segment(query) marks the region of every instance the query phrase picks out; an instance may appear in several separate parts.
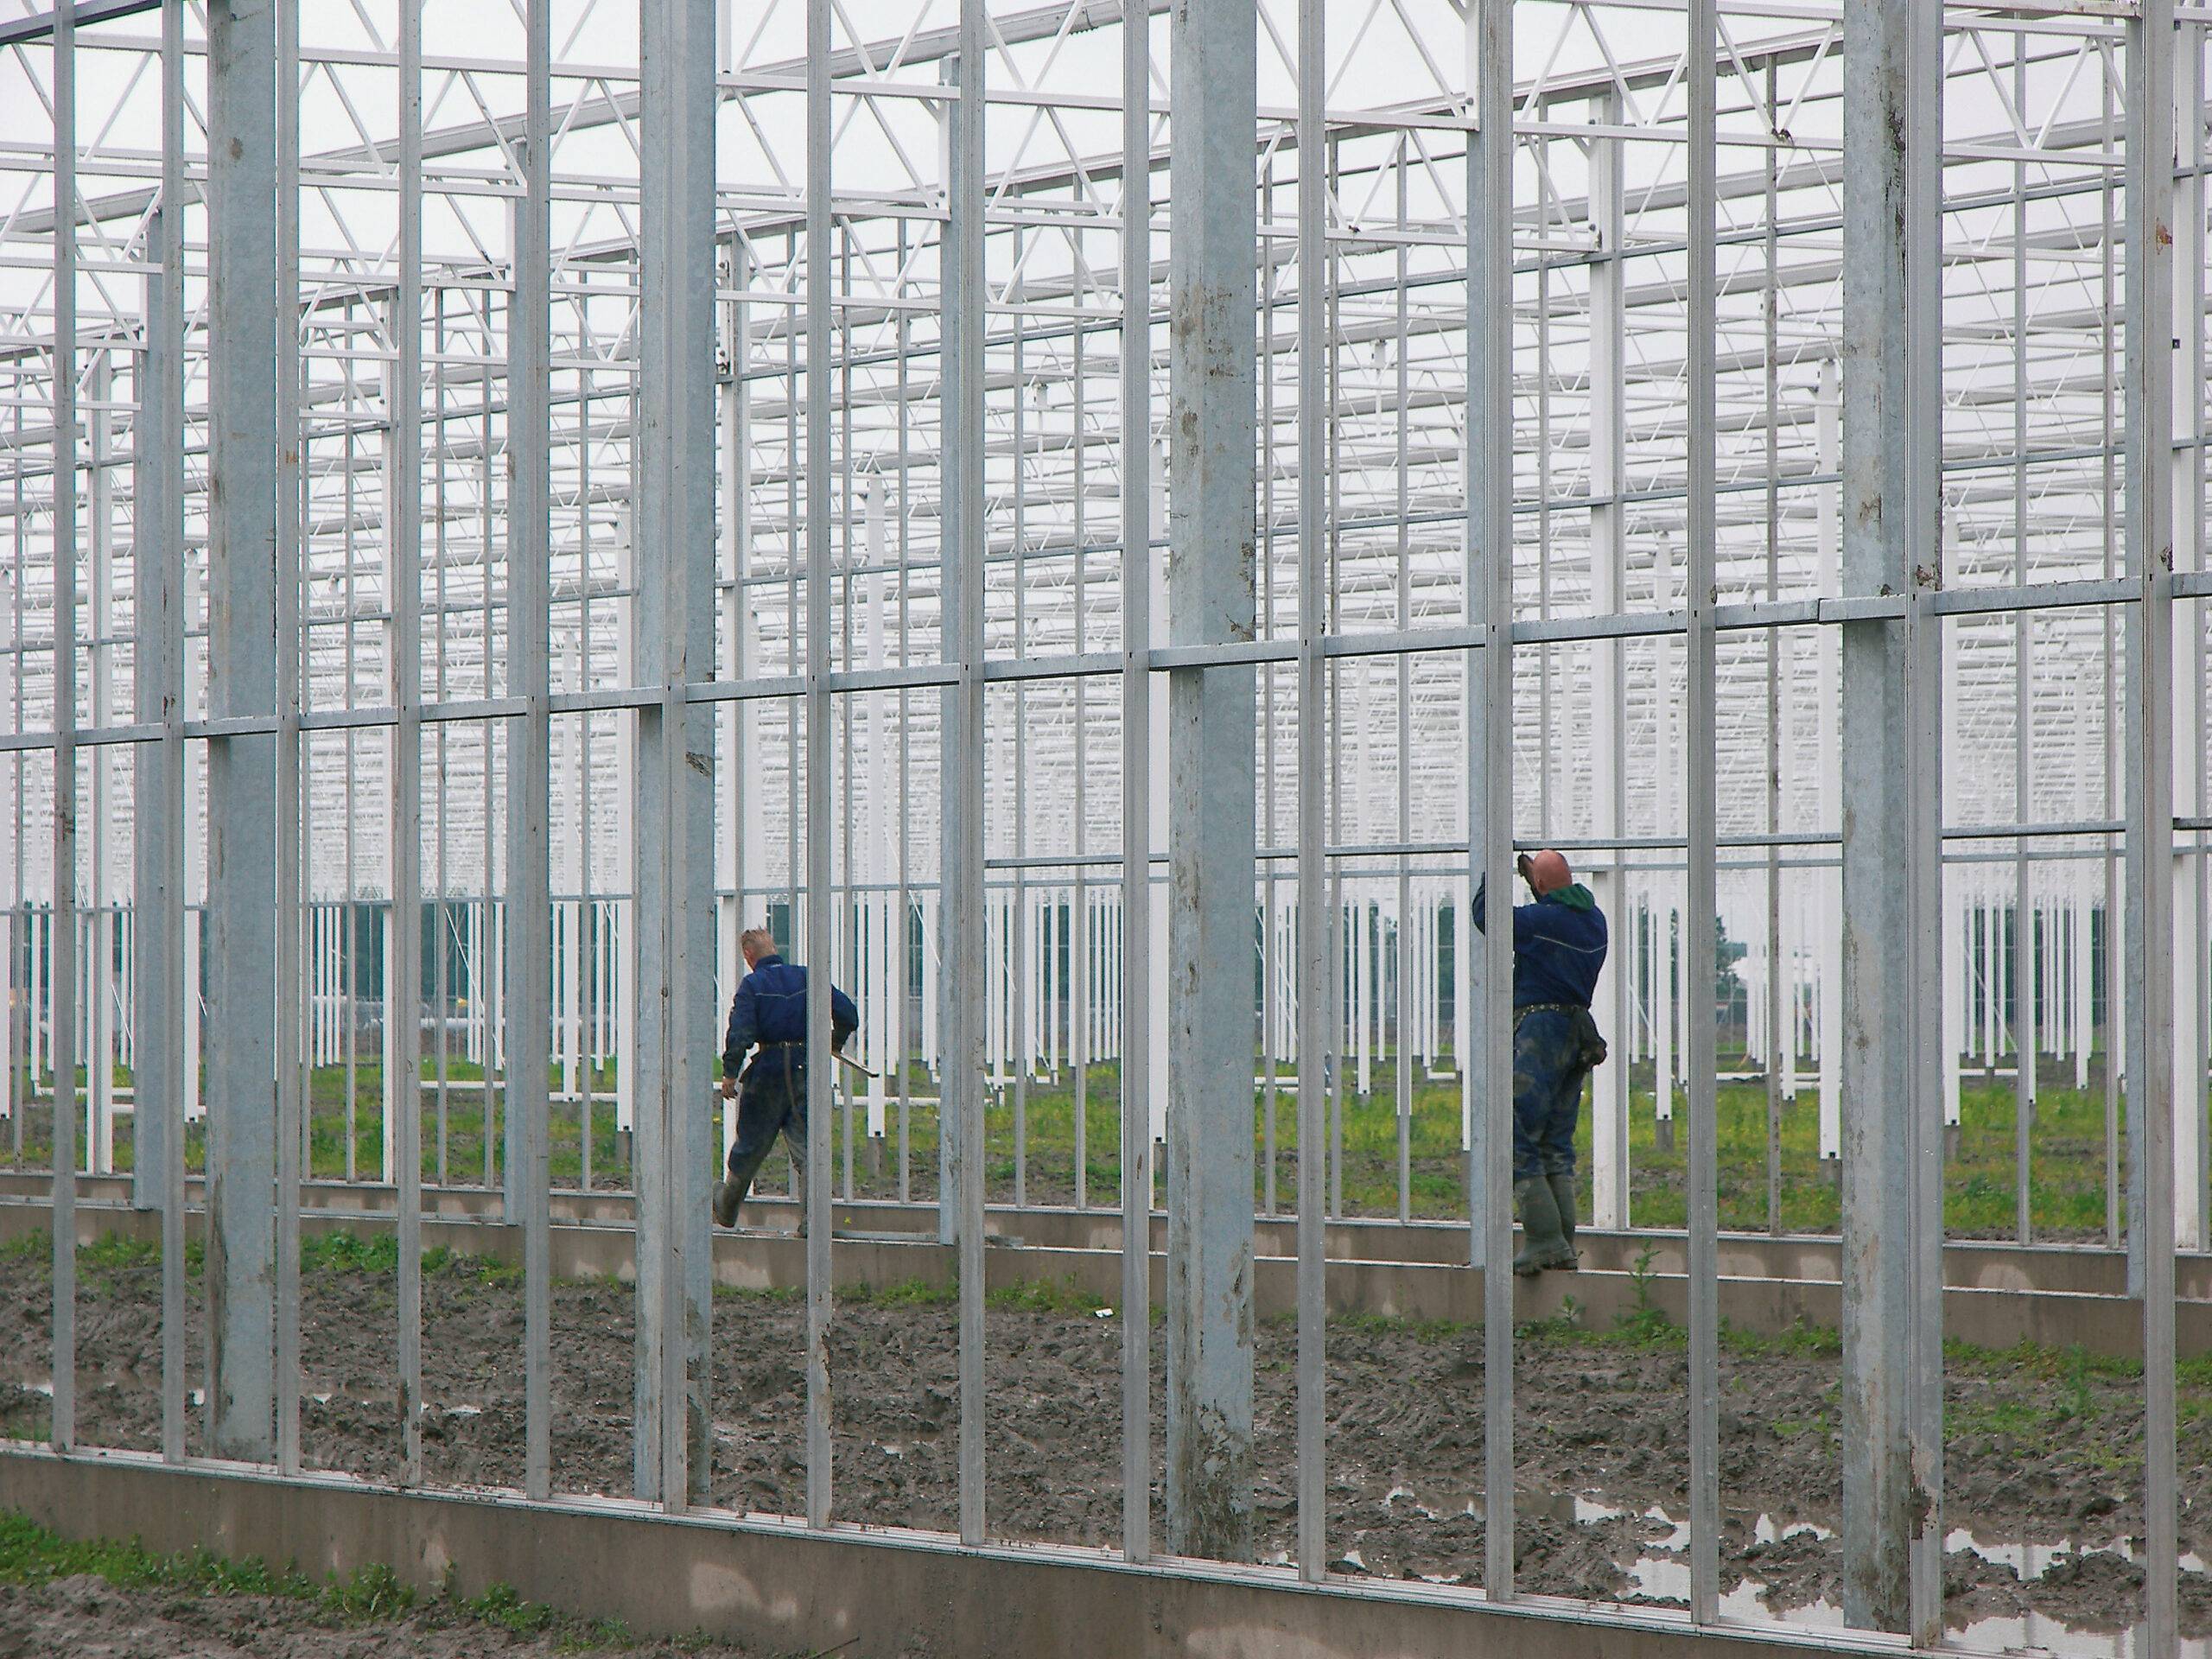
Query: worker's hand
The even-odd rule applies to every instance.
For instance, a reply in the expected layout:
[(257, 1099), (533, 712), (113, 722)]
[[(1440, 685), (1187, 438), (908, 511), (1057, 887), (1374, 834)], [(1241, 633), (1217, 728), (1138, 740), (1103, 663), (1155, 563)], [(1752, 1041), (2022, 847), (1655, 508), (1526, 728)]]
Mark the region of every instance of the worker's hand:
[(722, 1098), (726, 1100), (734, 1099), (736, 1095), (736, 1078), (726, 1076), (721, 1079), (720, 1090)]

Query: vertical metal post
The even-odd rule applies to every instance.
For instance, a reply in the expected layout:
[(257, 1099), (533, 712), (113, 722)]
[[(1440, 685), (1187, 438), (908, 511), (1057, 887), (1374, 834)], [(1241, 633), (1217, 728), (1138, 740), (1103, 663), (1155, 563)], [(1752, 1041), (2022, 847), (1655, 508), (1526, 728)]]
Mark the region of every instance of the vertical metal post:
[[(2013, 936), (2008, 965), (2012, 988), (2015, 1065), (2014, 1159), (2016, 1240), (2024, 1246), (2032, 1243), (2031, 1135), (2035, 1094), (2036, 1042), (2034, 932), (2028, 840), (2014, 840)], [(2028, 549), (2028, 258), (2027, 164), (2022, 160), (2014, 162), (2012, 211), (2013, 482), (2014, 581), (2024, 588), (2031, 578)], [(2024, 610), (2014, 615), (2014, 811), (2018, 823), (2031, 822), (2032, 745), (2032, 616)], [(2026, 108), (2028, 37), (2024, 32), (2013, 35), (2012, 93), (2015, 109)]]
[[(1783, 1078), (1795, 1075), (1789, 1065), (1795, 1037), (1789, 976), (1783, 946), (1781, 849), (1778, 839), (1770, 842), (1766, 855), (1765, 1092), (1768, 1229), (1772, 1235), (1783, 1234), (1782, 1124)], [(1779, 600), (1780, 531), (1779, 400), (1779, 153), (1772, 149), (1764, 152), (1764, 264), (1762, 311), (1764, 326), (1766, 596), (1770, 602)], [(1781, 829), (1785, 723), (1782, 664), (1785, 636), (1777, 629), (1766, 630), (1766, 832), (1777, 838)], [(1778, 64), (1770, 55), (1764, 65), (1767, 125), (1778, 129)]]
[[(1591, 141), (1589, 224), (1598, 249), (1590, 264), (1590, 536), (1593, 613), (1603, 614), (1621, 610), (1628, 513), (1619, 498), (1624, 483), (1625, 379), (1623, 140), (1602, 137)], [(1597, 1069), (1592, 1079), (1592, 1221), (1598, 1229), (1626, 1229), (1631, 1219), (1630, 1161), (1630, 1047), (1632, 969), (1624, 927), (1628, 917), (1624, 855), (1616, 850), (1590, 876), (1600, 907), (1621, 932), (1599, 992), (1601, 1017), (1611, 1020), (1622, 1062)], [(1592, 834), (1600, 836), (1621, 835), (1625, 828), (1624, 645), (1618, 640), (1592, 645)], [(1618, 91), (1592, 104), (1592, 118), (1618, 124), (1621, 117)]]
[(1514, 1542), (1512, 1191), (1512, 837), (1513, 289), (1513, 0), (1480, 0), (1469, 10), (1469, 51), (1477, 128), (1469, 139), (1467, 211), (1468, 257), (1468, 615), (1484, 639), (1466, 664), (1476, 693), (1470, 697), (1469, 876), (1487, 885), (1488, 922), (1479, 952), (1468, 951), (1475, 1029), (1469, 1059), (1478, 1078), (1473, 1228), (1484, 1274), (1485, 1594), (1495, 1601), (1513, 1598)]
[[(207, 746), (207, 875), (203, 955), (207, 966), (207, 1232), (209, 1452), (219, 1457), (273, 1462), (275, 1066), (273, 734), (211, 739)], [(211, 470), (224, 481), (210, 500), (207, 712), (212, 718), (273, 715), (276, 696), (276, 551), (278, 431), (275, 93), (276, 17), (272, 0), (217, 0), (208, 12), (207, 64)]]
[(523, 1229), (525, 1390), (525, 1493), (542, 1501), (550, 1493), (550, 1030), (551, 989), (550, 645), (550, 0), (530, 0), (525, 8), (525, 100), (522, 196), (515, 219), (514, 287), (509, 336), (509, 447), (513, 473), (508, 544), (507, 691), (526, 706), (509, 731), (505, 995), (506, 1094), (512, 1125), (518, 1125), (519, 1160), (511, 1160), (507, 1189)]
[[(1255, 670), (1240, 665), (1173, 670), (1168, 676), (1170, 813), (1166, 1493), (1169, 1548), (1179, 1554), (1247, 1560), (1252, 1549), (1253, 1343), (1250, 1309), (1253, 1219), (1252, 944), (1255, 858)], [(1250, 639), (1255, 622), (1255, 314), (1256, 19), (1254, 0), (1211, 0), (1173, 13), (1171, 194), (1177, 214), (1170, 251), (1169, 628), (1172, 643), (1186, 646)]]
[[(2144, 1307), (2145, 1653), (2174, 1651), (2177, 1614), (2177, 1504), (2175, 1351), (2175, 1110), (2172, 691), (2173, 688), (2172, 316), (2173, 0), (2145, 0), (2126, 24), (2126, 287), (2123, 393), (2126, 577), (2141, 587), (2128, 618), (2125, 721), (2126, 770), (2126, 1090), (2139, 1178), (2139, 1290)], [(2181, 233), (2202, 236), (2201, 224)]]
[(53, 586), (54, 854), (49, 944), (49, 1020), (52, 1088), (52, 1400), (49, 1442), (58, 1453), (71, 1451), (75, 1437), (75, 1288), (77, 1133), (75, 1057), (78, 1021), (77, 816), (79, 809), (76, 748), (78, 482), (77, 479), (76, 144), (73, 0), (62, 0), (56, 9), (52, 41), (54, 141), (54, 340), (52, 359), (54, 537), (50, 569)]
[(1133, 7), (1123, 10), (1120, 381), (1122, 652), (1121, 1068), (1119, 1182), (1122, 1216), (1122, 1546), (1125, 1559), (1141, 1562), (1151, 1555), (1150, 1364), (1150, 954), (1151, 703), (1148, 665), (1152, 570), (1151, 270), (1150, 25), (1148, 13)]
[(945, 448), (950, 498), (943, 530), (943, 653), (959, 677), (944, 693), (942, 774), (943, 1065), (940, 1090), (940, 1135), (950, 1144), (950, 1167), (940, 1184), (940, 1224), (958, 1245), (959, 1354), (958, 1526), (963, 1542), (981, 1543), (985, 1529), (983, 1325), (985, 946), (983, 839), (984, 742), (983, 632), (988, 530), (985, 513), (985, 96), (988, 19), (983, 0), (963, 0), (959, 17), (958, 96), (952, 107), (948, 272), (953, 290), (944, 307), (947, 344)]
[[(2212, 1054), (2212, 993), (2204, 968), (2212, 948), (2212, 843), (2201, 828), (2190, 851), (2175, 851), (2175, 920), (2176, 1249), (2203, 1251), (2212, 1241), (2212, 1149), (2206, 1133), (2206, 1069)], [(2178, 239), (2171, 282), (2176, 340), (2173, 466), (2177, 519), (2172, 528), (2176, 569), (2206, 569), (2205, 248), (2202, 238)], [(2176, 607), (2173, 686), (2174, 817), (2202, 817), (2212, 805), (2212, 753), (2208, 753), (2204, 687), (2212, 678), (2202, 607)], [(2178, 29), (2170, 99), (2176, 115), (2176, 162), (2171, 222), (2176, 226), (2204, 225), (2206, 210), (2205, 33), (2202, 19)]]
[(286, 4), (277, 9), (275, 99), (276, 257), (276, 664), (277, 727), (275, 762), (275, 935), (272, 971), (275, 992), (276, 1194), (276, 1455), (281, 1473), (297, 1472), (300, 1450), (300, 1196), (305, 1106), (301, 1039), (302, 821), (301, 791), (302, 640), (300, 625), (302, 456), (298, 312), (298, 10)]
[(140, 400), (146, 435), (139, 476), (137, 574), (139, 610), (138, 720), (161, 721), (162, 738), (139, 750), (136, 951), (138, 1042), (134, 1055), (137, 1176), (143, 1205), (149, 1185), (162, 1211), (162, 1453), (167, 1462), (182, 1462), (187, 1448), (184, 1104), (193, 1082), (184, 1067), (184, 1001), (191, 988), (184, 976), (183, 528), (183, 0), (164, 0), (162, 41), (162, 201), (154, 233), (160, 274), (149, 283), (147, 373)]
[(421, 0), (399, 0), (398, 264), (392, 315), (395, 365), (390, 390), (391, 471), (388, 476), (390, 627), (393, 707), (389, 941), (384, 986), (388, 1109), (397, 1113), (396, 1133), (389, 1132), (396, 1166), (399, 1400), (403, 1446), (401, 1484), (418, 1484), (422, 1478), (421, 1420), (421, 855), (422, 825), (421, 687), (422, 381), (421, 353), (422, 172)]
[(1710, 970), (1715, 958), (1717, 798), (1716, 649), (1713, 620), (1716, 590), (1716, 212), (1718, 39), (1716, 0), (1689, 0), (1686, 71), (1688, 111), (1688, 188), (1686, 666), (1683, 738), (1686, 840), (1683, 1048), (1687, 1136), (1690, 1611), (1694, 1623), (1711, 1624), (1718, 1616), (1719, 1480), (1718, 1477), (1717, 1037)]
[(1923, 602), (1938, 587), (1940, 75), (1941, 11), (1935, 0), (1846, 0), (1842, 583), (1847, 595), (1904, 594), (1903, 617), (1843, 626), (1840, 776), (1842, 804), (1842, 1052), (1838, 1060), (1843, 1192), (1844, 1604), (1848, 1624), (1910, 1631), (1917, 1643), (1941, 1637), (1941, 1182), (1940, 623)]
[(810, 1528), (828, 1527), (831, 1508), (831, 1405), (827, 1346), (832, 1309), (833, 1064), (830, 1058), (833, 912), (831, 853), (832, 702), (828, 678), (831, 670), (832, 336), (830, 0), (808, 0), (807, 15), (806, 492), (805, 801), (807, 954), (808, 1152), (805, 1171), (807, 1325), (807, 1515)]
[(712, 0), (650, 0), (641, 9), (641, 372), (638, 385), (635, 657), (637, 683), (658, 687), (659, 702), (639, 711), (634, 752), (638, 796), (633, 842), (635, 1053), (635, 1180), (639, 1215), (634, 1467), (637, 1493), (674, 1511), (708, 1499), (711, 1452), (707, 1392), (711, 1289), (709, 1081), (715, 1043), (713, 859), (715, 720), (710, 707), (689, 705), (687, 685), (714, 673), (714, 19)]
[(1306, 1581), (1319, 1582), (1326, 1566), (1326, 1456), (1325, 1198), (1325, 1073), (1330, 1015), (1327, 997), (1325, 895), (1326, 669), (1323, 655), (1325, 587), (1325, 337), (1329, 290), (1322, 274), (1325, 259), (1325, 0), (1300, 0), (1298, 41), (1298, 419), (1299, 630), (1298, 873), (1297, 1389), (1299, 1571)]

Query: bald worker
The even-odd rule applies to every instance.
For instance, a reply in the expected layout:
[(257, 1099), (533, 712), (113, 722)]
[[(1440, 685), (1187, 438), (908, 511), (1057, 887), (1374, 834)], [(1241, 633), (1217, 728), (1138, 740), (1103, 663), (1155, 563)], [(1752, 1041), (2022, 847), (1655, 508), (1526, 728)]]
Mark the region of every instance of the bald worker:
[[(1576, 1215), (1574, 1139), (1585, 1080), (1608, 1052), (1590, 1011), (1592, 996), (1609, 947), (1607, 921), (1587, 888), (1575, 881), (1564, 855), (1549, 849), (1520, 855), (1516, 867), (1535, 902), (1514, 907), (1514, 1191), (1525, 1241), (1513, 1264), (1515, 1273), (1528, 1277), (1548, 1268), (1574, 1269), (1580, 1263), (1573, 1244)], [(1485, 929), (1486, 879), (1472, 900), (1473, 925)]]

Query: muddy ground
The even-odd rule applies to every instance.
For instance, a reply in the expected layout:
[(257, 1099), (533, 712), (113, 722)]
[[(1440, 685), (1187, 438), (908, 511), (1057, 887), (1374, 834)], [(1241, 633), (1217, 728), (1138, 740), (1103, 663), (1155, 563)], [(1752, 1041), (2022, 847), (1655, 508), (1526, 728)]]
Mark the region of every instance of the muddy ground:
[[(2140, 1526), (2140, 1380), (2063, 1357), (1955, 1357), (1948, 1372), (1946, 1522), (1980, 1543), (2069, 1547), (2060, 1564), (2024, 1583), (2010, 1566), (1955, 1548), (1948, 1573), (1951, 1625), (2031, 1610), (2082, 1629), (2115, 1630), (2137, 1619), (2142, 1576), (2126, 1554)], [(1624, 1334), (1533, 1328), (1520, 1335), (1516, 1378), (1518, 1582), (1533, 1592), (1675, 1605), (1685, 1508), (1687, 1364), (1676, 1331)], [(1329, 1540), (1339, 1571), (1480, 1582), (1484, 1365), (1481, 1332), (1355, 1319), (1333, 1323), (1329, 1335)], [(988, 1314), (989, 1526), (1000, 1536), (1096, 1545), (1118, 1541), (1120, 1515), (1120, 1320), (1048, 1294)], [(1840, 1601), (1838, 1354), (1816, 1332), (1796, 1343), (1729, 1345), (1722, 1358), (1723, 1586), (1744, 1585), (1775, 1613)], [(830, 1345), (836, 1414), (836, 1518), (948, 1531), (957, 1524), (957, 1331), (952, 1306), (897, 1297), (842, 1302)], [(425, 1459), (435, 1484), (520, 1486), (523, 1446), (520, 1293), (512, 1279), (457, 1258), (424, 1276)], [(719, 1296), (714, 1337), (715, 1503), (746, 1511), (803, 1511), (804, 1307), (794, 1297)], [(397, 1472), (393, 1274), (321, 1267), (303, 1275), (304, 1445), (310, 1462), (385, 1480)], [(555, 1290), (556, 1482), (563, 1490), (627, 1495), (631, 1486), (632, 1291), (625, 1285), (581, 1282)], [(153, 1449), (159, 1434), (159, 1268), (143, 1262), (80, 1268), (79, 1434), (83, 1443)], [(1256, 1332), (1257, 1535), (1261, 1559), (1284, 1559), (1295, 1544), (1294, 1329), (1268, 1323)], [(0, 1267), (0, 1434), (43, 1435), (51, 1319), (45, 1260), (10, 1252)], [(2183, 1548), (2212, 1556), (2212, 1396), (2185, 1386), (2181, 1465)], [(2183, 1630), (2212, 1634), (2212, 1577), (2184, 1573)], [(1164, 1332), (1154, 1327), (1154, 1415), (1164, 1395)], [(200, 1376), (201, 1308), (195, 1279), (191, 1367)]]

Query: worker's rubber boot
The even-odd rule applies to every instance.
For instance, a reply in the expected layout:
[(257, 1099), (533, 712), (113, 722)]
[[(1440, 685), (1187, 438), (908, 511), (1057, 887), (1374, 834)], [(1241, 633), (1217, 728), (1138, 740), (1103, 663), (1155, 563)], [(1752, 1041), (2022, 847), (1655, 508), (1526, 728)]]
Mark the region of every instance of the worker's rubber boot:
[(1524, 1246), (1513, 1260), (1513, 1270), (1519, 1276), (1532, 1276), (1547, 1268), (1573, 1265), (1577, 1259), (1561, 1233), (1560, 1215), (1552, 1188), (1547, 1179), (1540, 1175), (1516, 1181), (1515, 1193), (1524, 1236)]
[(713, 1185), (712, 1205), (714, 1218), (717, 1224), (726, 1229), (735, 1228), (741, 1194), (735, 1184), (727, 1181), (717, 1181)]
[(1579, 1268), (1579, 1254), (1574, 1249), (1577, 1219), (1577, 1198), (1575, 1177), (1571, 1172), (1554, 1172), (1548, 1175), (1548, 1180), (1560, 1221), (1560, 1230), (1567, 1259), (1554, 1265), (1570, 1271)]

